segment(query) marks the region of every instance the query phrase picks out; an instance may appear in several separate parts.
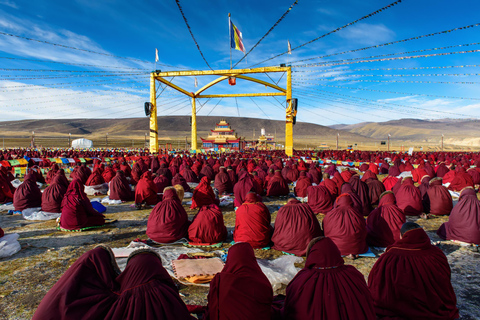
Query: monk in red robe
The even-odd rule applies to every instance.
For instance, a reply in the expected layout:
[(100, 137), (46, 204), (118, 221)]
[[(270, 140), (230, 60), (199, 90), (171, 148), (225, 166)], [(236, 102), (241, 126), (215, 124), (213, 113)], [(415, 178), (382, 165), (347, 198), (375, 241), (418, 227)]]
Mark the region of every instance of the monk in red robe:
[(60, 225), (63, 229), (72, 230), (78, 230), (82, 228), (105, 225), (105, 220), (104, 215), (99, 213), (93, 208), (91, 203), (84, 191), (84, 184), (78, 179), (74, 179), (69, 186), (62, 201), (62, 211), (60, 221)]
[(312, 186), (308, 187), (307, 191), (308, 201), (307, 203), (315, 214), (321, 213), (324, 214), (328, 213), (333, 207), (334, 200), (327, 188), (324, 186), (318, 185), (320, 186)]
[(345, 320), (349, 319), (362, 320), (376, 320), (372, 296), (362, 274), (353, 266), (345, 265), (338, 248), (330, 238), (321, 237), (312, 240), (308, 247), (306, 263), (304, 267), (287, 286), (284, 306), (282, 311), (283, 319), (302, 320), (306, 319), (331, 320)]
[(50, 169), (47, 173), (47, 175), (45, 180), (47, 184), (51, 184), (53, 180), (54, 177), (59, 169), (59, 167), (57, 163), (53, 163), (50, 168)]
[(256, 194), (252, 192), (247, 194), (245, 201), (236, 211), (235, 229), (233, 236), (235, 242), (248, 242), (254, 248), (263, 248), (269, 246), (273, 229), (271, 225), (271, 216), (267, 207), (261, 202), (259, 200)]
[(23, 182), (16, 190), (14, 194), (13, 200), (13, 204), (16, 211), (22, 211), (28, 208), (34, 208), (41, 207), (42, 194), (36, 183), (36, 176), (32, 173), (28, 173), (25, 177)]
[(234, 207), (238, 207), (242, 205), (244, 203), (246, 195), (251, 191), (255, 191), (256, 187), (255, 188), (255, 183), (252, 176), (245, 170), (244, 170), (240, 172), (238, 181), (234, 186), (233, 190), (234, 194)]
[(464, 168), (460, 168), (460, 170), (456, 173), (454, 178), (448, 188), (449, 190), (456, 191), (460, 191), (466, 187), (474, 187), (474, 183), (471, 175), (470, 175), (466, 172)]
[(110, 181), (109, 186), (109, 199), (113, 200), (130, 201), (134, 200), (135, 195), (132, 191), (130, 186), (122, 170), (118, 170), (115, 177)]
[(157, 175), (154, 179), (154, 183), (156, 186), (159, 193), (163, 193), (163, 191), (166, 187), (171, 186), (171, 184), (170, 180), (166, 177), (165, 173), (158, 175), (158, 172)]
[(203, 176), (199, 184), (193, 192), (192, 202), (191, 209), (200, 208), (198, 207), (207, 206), (213, 204), (219, 205), (218, 199), (216, 199), (214, 191), (210, 185), (210, 181), (207, 176)]
[(219, 172), (216, 174), (214, 182), (214, 186), (218, 191), (218, 195), (222, 195), (225, 193), (232, 193), (233, 191), (233, 185), (227, 172), (225, 167), (219, 167)]
[[(5, 174), (1, 171), (0, 172), (0, 204), (8, 203), (13, 201), (15, 189)], [(5, 167), (0, 167), (0, 168), (4, 168)]]
[(185, 192), (191, 192), (191, 188), (190, 187), (183, 176), (181, 176), (178, 172), (172, 179), (172, 185), (181, 185), (184, 189)]
[(448, 215), (452, 210), (453, 206), (453, 202), (452, 197), (446, 187), (442, 185), (442, 179), (437, 177), (429, 180), (429, 187), (427, 190), (427, 194), (429, 206), (429, 210), (427, 213), (434, 215)]
[(331, 179), (329, 177), (328, 173), (325, 172), (323, 175), (323, 179), (321, 183), (320, 184), (321, 186), (325, 186), (334, 199), (338, 196), (340, 190), (337, 186), (337, 183)]
[(199, 211), (193, 219), (188, 229), (188, 237), (192, 243), (197, 244), (211, 245), (225, 241), (227, 237), (227, 230), (224, 223), (223, 215), (219, 207), (215, 204), (209, 204), (201, 207)]
[(105, 182), (107, 183), (111, 181), (115, 176), (115, 172), (112, 168), (111, 166), (106, 166), (105, 170), (103, 171), (102, 176)]
[(366, 241), (366, 237), (367, 233), (365, 220), (360, 212), (353, 207), (353, 202), (348, 194), (341, 194), (336, 201), (336, 207), (326, 215), (323, 221), (323, 229), (326, 236), (332, 239), (339, 249), (342, 255), (349, 256), (353, 258), (360, 254), (367, 252), (368, 248)]
[(193, 319), (179, 295), (178, 290), (171, 278), (163, 267), (160, 257), (153, 251), (142, 249), (135, 251), (129, 256), (125, 270), (120, 273), (113, 254), (109, 248), (99, 246), (81, 256), (65, 273), (43, 299), (34, 315), (34, 320), (53, 319), (65, 320), (70, 319), (138, 319), (189, 320)]
[(269, 180), (267, 188), (267, 196), (287, 196), (289, 192), (289, 188), (287, 183), (285, 179), (283, 178), (280, 170), (276, 170), (274, 176)]
[(412, 216), (417, 216), (421, 215), (423, 211), (423, 207), (421, 193), (419, 189), (413, 185), (414, 183), (411, 177), (408, 177), (403, 179), (399, 187), (397, 192), (395, 192), (395, 196), (397, 201), (397, 206), (403, 211), (405, 215)]
[(274, 244), (273, 249), (301, 256), (305, 255), (307, 247), (311, 240), (324, 234), (315, 215), (308, 205), (309, 204), (302, 203), (294, 198), (290, 198), (286, 205), (280, 208), (277, 214), (272, 240)]
[(307, 176), (305, 171), (301, 171), (300, 174), (299, 178), (297, 180), (296, 185), (294, 191), (296, 196), (299, 197), (303, 198), (307, 196), (307, 188), (311, 186), (312, 184), (311, 180)]
[(377, 316), (381, 318), (392, 319), (455, 319), (459, 316), (456, 304), (456, 297), (451, 282), (451, 271), (446, 257), (442, 250), (431, 244), (430, 238), (420, 226), (412, 222), (406, 222), (401, 230), (401, 239), (387, 248), (385, 253), (381, 255), (373, 267), (368, 278), (368, 285), (373, 297)]
[(371, 212), (367, 219), (367, 241), (368, 245), (378, 247), (387, 247), (400, 239), (400, 230), (406, 219), (404, 213), (398, 208), (394, 194), (390, 191), (385, 191), (380, 197), (379, 206)]
[(63, 185), (64, 184), (59, 183), (60, 177), (59, 175), (55, 175), (50, 185), (46, 188), (42, 194), (42, 211), (52, 213), (62, 213), (61, 206), (62, 202), (68, 188)]
[[(88, 186), (96, 186), (105, 183), (105, 181), (101, 173), (99, 168), (95, 168), (97, 169), (94, 169), (92, 174), (89, 177), (85, 185)], [(108, 180), (111, 181), (111, 180), (112, 179)]]
[(442, 224), (436, 233), (443, 239), (448, 240), (455, 240), (480, 245), (480, 202), (477, 198), (475, 190), (470, 187), (468, 187), (461, 191), (458, 203), (456, 205), (452, 210), (449, 217), (449, 221)]
[(163, 200), (154, 207), (148, 219), (147, 228), (146, 233), (150, 239), (158, 243), (171, 243), (183, 238), (187, 238), (189, 223), (188, 216), (179, 199), (175, 187), (167, 187), (164, 191)]
[(135, 188), (135, 204), (138, 210), (143, 204), (150, 205), (156, 205), (160, 200), (157, 194), (158, 190), (153, 180), (151, 173), (148, 171), (142, 175), (140, 180)]
[(247, 243), (241, 243), (233, 245), (229, 250), (226, 263), (222, 271), (215, 276), (210, 285), (210, 289), (208, 295), (208, 310), (205, 320), (238, 319), (270, 320), (272, 311), (271, 307), (273, 299), (273, 293), (271, 284), (260, 268), (256, 260), (252, 247)]

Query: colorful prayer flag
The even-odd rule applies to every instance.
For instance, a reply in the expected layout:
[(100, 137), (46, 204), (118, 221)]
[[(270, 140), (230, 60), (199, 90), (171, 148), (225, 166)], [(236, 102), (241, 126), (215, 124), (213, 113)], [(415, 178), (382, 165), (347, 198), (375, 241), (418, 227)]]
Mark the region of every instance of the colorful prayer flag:
[(242, 51), (245, 55), (246, 51), (243, 44), (242, 38), (242, 34), (234, 24), (230, 21), (230, 30), (231, 44), (231, 48), (241, 51)]

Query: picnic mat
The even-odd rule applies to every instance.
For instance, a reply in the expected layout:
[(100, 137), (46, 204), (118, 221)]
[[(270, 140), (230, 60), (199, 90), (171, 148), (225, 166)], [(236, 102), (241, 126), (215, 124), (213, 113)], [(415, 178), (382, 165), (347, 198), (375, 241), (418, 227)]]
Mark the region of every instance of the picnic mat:
[(172, 264), (175, 275), (178, 280), (183, 279), (187, 281), (191, 284), (202, 284), (210, 282), (217, 273), (221, 272), (224, 266), (223, 262), (218, 258), (212, 258), (208, 259), (189, 259), (173, 260)]

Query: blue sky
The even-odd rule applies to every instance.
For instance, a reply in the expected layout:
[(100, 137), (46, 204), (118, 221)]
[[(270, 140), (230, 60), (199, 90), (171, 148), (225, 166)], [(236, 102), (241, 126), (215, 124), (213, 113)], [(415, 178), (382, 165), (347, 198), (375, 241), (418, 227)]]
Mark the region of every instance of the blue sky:
[[(458, 54), (453, 52), (478, 49), (480, 26), (385, 46), (351, 52), (344, 52), (479, 23), (480, 2), (473, 0), (406, 0), (377, 14), (272, 60), (263, 61), (286, 51), (288, 39), (294, 48), (354, 21), (393, 2), (340, 0), (299, 1), (286, 17), (236, 68), (292, 64), (294, 97), (299, 99), (298, 121), (327, 125), (411, 118), (431, 119), (480, 117), (479, 52)], [(159, 50), (159, 70), (208, 70), (207, 66), (198, 52), (175, 2), (156, 0), (130, 1), (52, 0), (32, 1), (0, 0), (0, 32), (82, 49), (76, 50), (0, 34), (0, 120), (143, 117), (143, 102), (149, 99), (149, 72), (154, 69), (155, 47)], [(246, 50), (250, 50), (292, 4), (294, 0), (260, 1), (180, 0), (182, 8), (205, 58), (214, 69), (229, 69), (228, 13), (232, 13), (232, 20), (242, 33)], [(199, 101), (198, 115), (240, 116), (284, 120), (284, 101), (278, 98), (203, 99)], [(158, 99), (159, 115), (186, 115), (190, 113), (189, 99), (167, 88)], [(269, 92), (264, 87), (239, 80), (235, 87), (224, 83), (204, 93)], [(172, 80), (189, 91), (195, 91), (193, 76)], [(285, 85), (285, 78), (280, 75), (258, 75), (260, 79)], [(215, 77), (197, 77), (199, 87), (211, 81)], [(238, 51), (232, 51), (234, 64), (244, 55)], [(399, 58), (430, 54), (438, 56), (410, 58)]]

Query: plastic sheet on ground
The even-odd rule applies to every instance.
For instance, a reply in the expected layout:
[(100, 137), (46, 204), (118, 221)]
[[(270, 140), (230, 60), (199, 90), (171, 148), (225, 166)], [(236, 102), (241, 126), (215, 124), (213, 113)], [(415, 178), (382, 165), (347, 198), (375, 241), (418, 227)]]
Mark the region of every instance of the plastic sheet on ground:
[(296, 199), (303, 203), (307, 203), (308, 201), (308, 196), (304, 197), (296, 197)]
[(127, 259), (129, 254), (139, 249), (147, 248), (152, 250), (156, 252), (160, 255), (162, 262), (163, 267), (165, 268), (171, 277), (175, 277), (172, 265), (172, 261), (177, 259), (181, 254), (195, 253), (199, 252), (203, 252), (203, 250), (196, 248), (190, 248), (182, 246), (172, 246), (152, 247), (140, 242), (131, 242), (127, 247), (123, 248), (111, 248), (114, 254), (118, 265), (121, 271), (125, 270)]
[(86, 186), (85, 185), (84, 190), (86, 194), (91, 196), (101, 194), (107, 194), (108, 190), (108, 184), (106, 183), (102, 184), (93, 186)]
[(187, 183), (192, 190), (197, 187), (199, 183), (189, 182), (187, 182)]
[(29, 220), (49, 220), (56, 219), (60, 217), (61, 213), (53, 213), (45, 212), (41, 210), (41, 206), (37, 208), (29, 208), (22, 211), (22, 215), (24, 219)]
[(184, 194), (184, 198), (192, 198), (193, 197), (193, 193), (191, 192), (185, 192)]
[(4, 204), (0, 205), (0, 212), (8, 212), (9, 210), (13, 210), (15, 209), (13, 203), (6, 203), (8, 204)]
[(222, 207), (232, 205), (234, 201), (234, 197), (232, 196), (224, 196), (219, 198), (220, 202), (219, 206)]
[[(11, 183), (13, 187), (18, 188), (23, 182), (18, 179), (14, 179)], [(40, 183), (41, 182), (36, 182), (37, 186), (40, 188), (42, 188), (44, 184)]]
[(402, 172), (399, 176), (396, 177), (398, 178), (413, 177), (412, 173), (410, 172), (412, 171), (406, 171)]
[(294, 263), (301, 263), (303, 260), (303, 258), (294, 256), (286, 255), (287, 256), (282, 256), (274, 260), (256, 259), (263, 272), (267, 277), (271, 284), (274, 292), (282, 287), (282, 285), (287, 285), (300, 270), (294, 266)]
[(108, 196), (104, 198), (99, 201), (103, 204), (115, 205), (116, 204), (120, 204), (123, 202), (120, 200), (110, 200), (110, 199)]
[(8, 257), (18, 252), (21, 248), (20, 244), (17, 240), (19, 237), (19, 235), (15, 233), (13, 234), (8, 234), (3, 237), (0, 238), (0, 258), (3, 258)]

